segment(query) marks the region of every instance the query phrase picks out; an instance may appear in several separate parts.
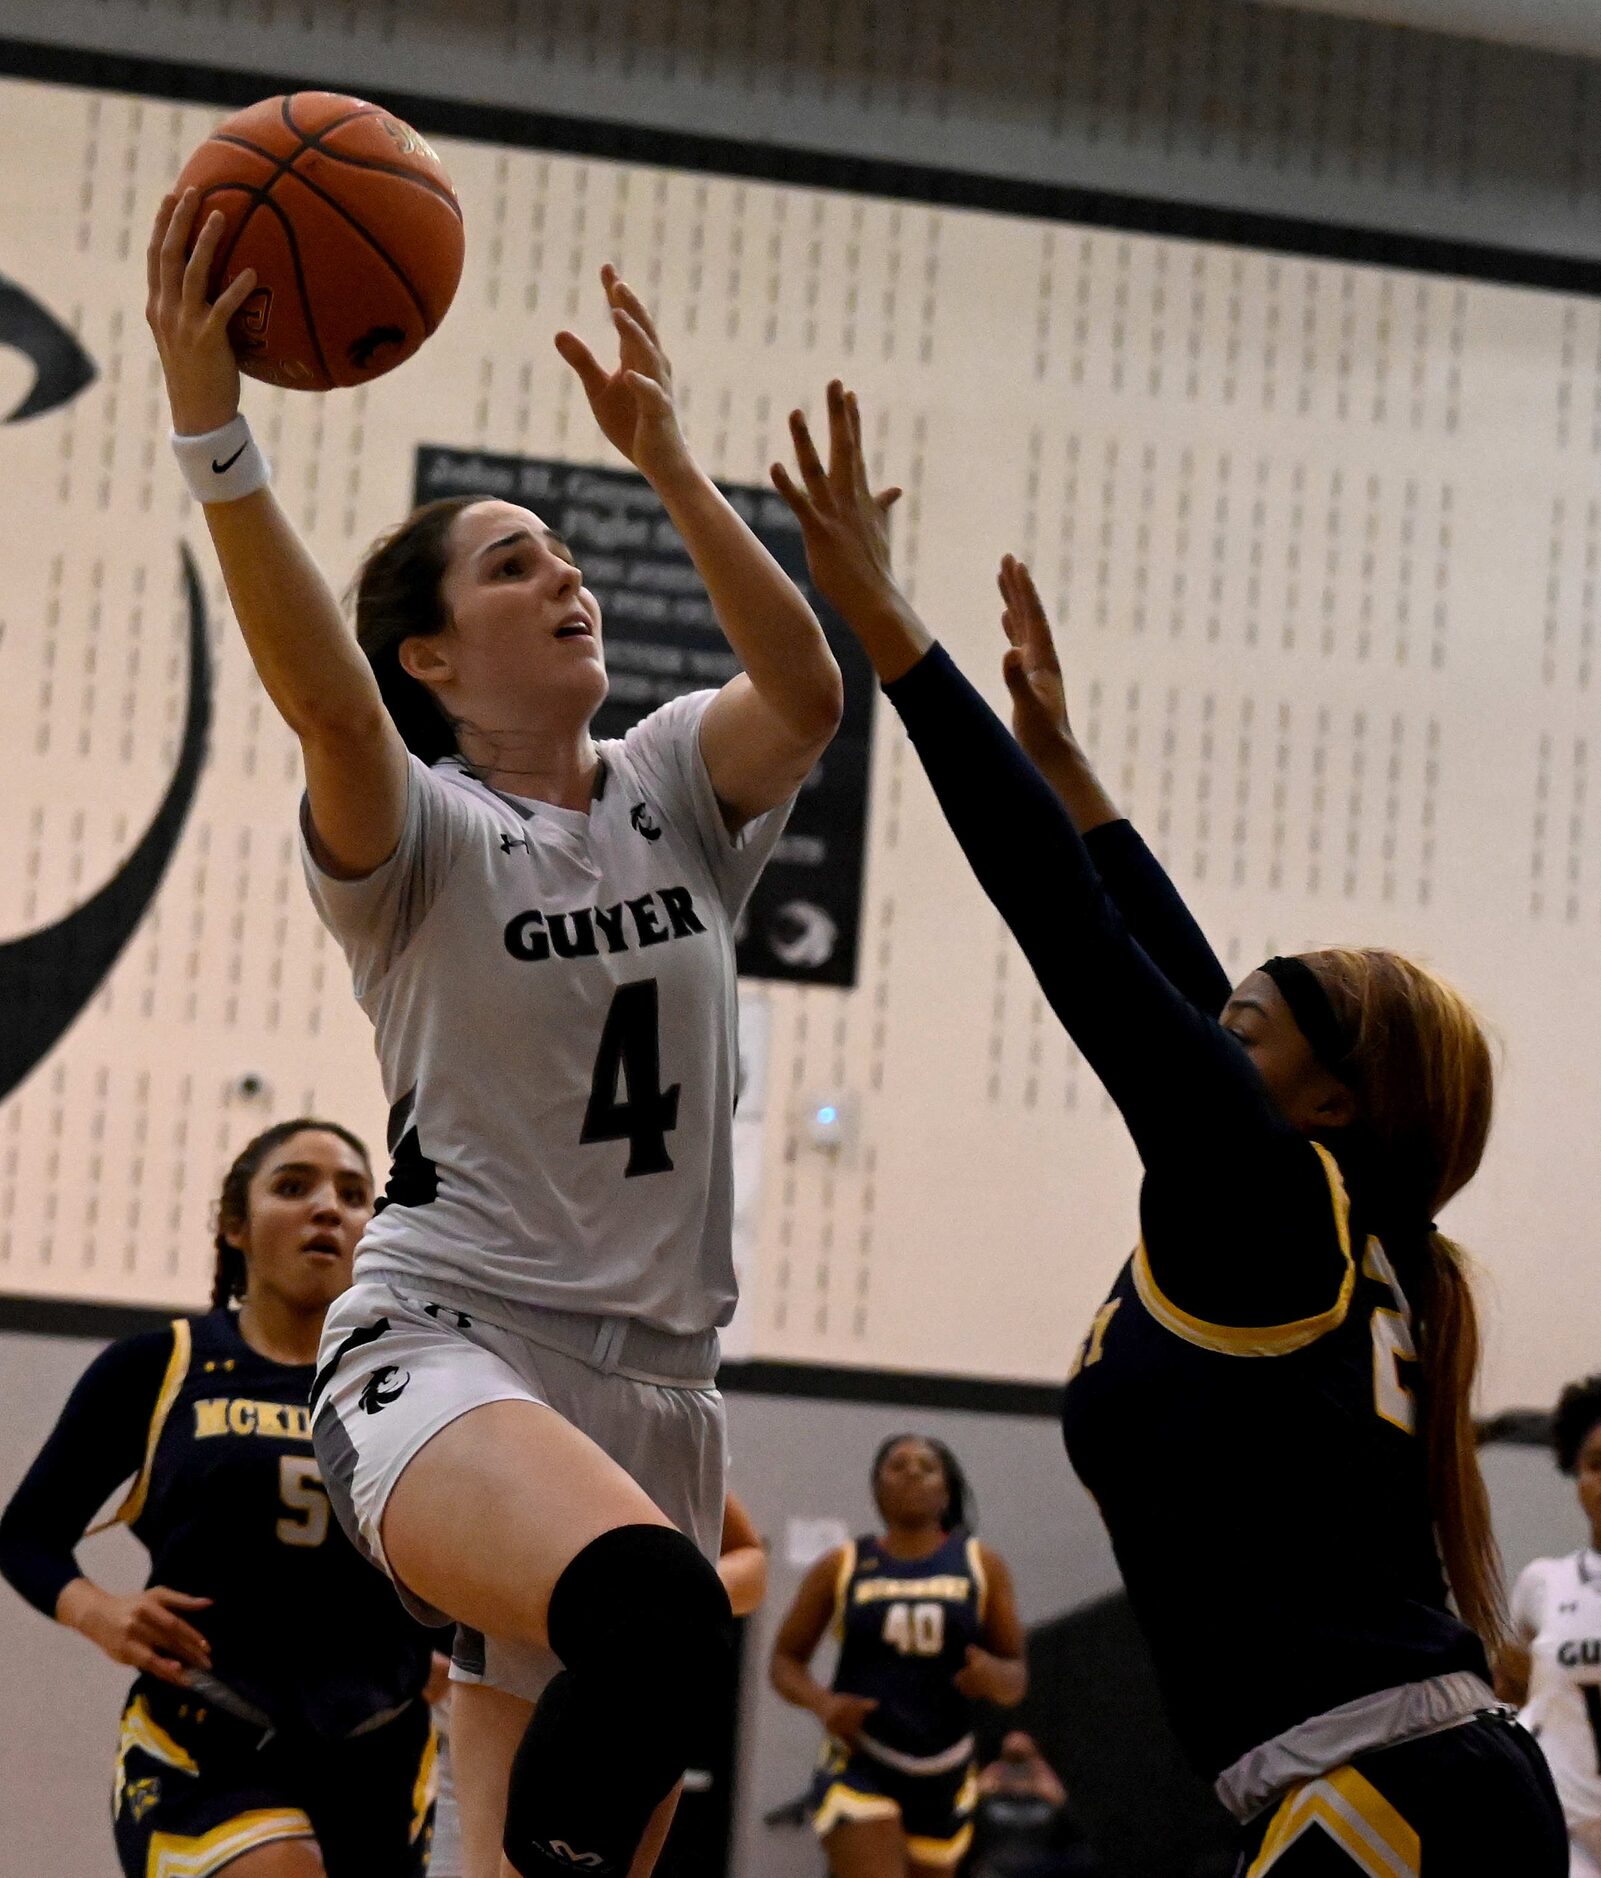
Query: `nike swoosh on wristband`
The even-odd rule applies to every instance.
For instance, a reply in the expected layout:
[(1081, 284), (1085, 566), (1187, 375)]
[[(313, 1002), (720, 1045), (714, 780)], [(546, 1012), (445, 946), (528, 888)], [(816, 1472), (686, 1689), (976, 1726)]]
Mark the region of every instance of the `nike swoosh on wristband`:
[(139, 926), (159, 888), (181, 837), (205, 760), (211, 717), (211, 673), (203, 592), (188, 546), (179, 544), (189, 617), (189, 692), (180, 750), (173, 778), (145, 834), (114, 875), (90, 898), (52, 925), (0, 944), (0, 1009), (7, 1017), (0, 1031), (0, 1102), (19, 1085), (77, 1021)]
[(220, 463), (213, 459), (211, 467), (216, 474), (220, 475), (225, 473), (244, 453), (248, 446), (248, 439), (246, 444), (241, 445), (226, 461)]

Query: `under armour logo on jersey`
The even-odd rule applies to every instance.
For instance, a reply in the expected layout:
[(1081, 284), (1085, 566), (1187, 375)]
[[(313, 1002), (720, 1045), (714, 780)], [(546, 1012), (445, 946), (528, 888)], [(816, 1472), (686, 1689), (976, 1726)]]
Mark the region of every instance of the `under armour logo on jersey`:
[(653, 819), (648, 803), (641, 801), (633, 806), (630, 812), (630, 823), (646, 840), (654, 842), (660, 838), (663, 830)]
[(531, 855), (531, 846), (526, 834), (514, 837), (507, 833), (501, 833), (500, 844), (503, 854), (509, 853), (513, 848), (519, 846)]
[(548, 1847), (536, 1844), (537, 1848), (558, 1862), (576, 1869), (595, 1869), (606, 1863), (602, 1855), (588, 1852), (577, 1852), (562, 1840), (553, 1838)]
[(454, 1319), (457, 1328), (463, 1329), (472, 1328), (472, 1320), (466, 1314), (435, 1302), (424, 1306), (424, 1313), (439, 1321), (448, 1316)]
[(367, 1414), (375, 1414), (398, 1398), (410, 1381), (409, 1372), (404, 1373), (401, 1381), (392, 1388), (386, 1387), (388, 1379), (400, 1373), (395, 1365), (386, 1365), (374, 1370), (370, 1375), (358, 1398), (359, 1405)]

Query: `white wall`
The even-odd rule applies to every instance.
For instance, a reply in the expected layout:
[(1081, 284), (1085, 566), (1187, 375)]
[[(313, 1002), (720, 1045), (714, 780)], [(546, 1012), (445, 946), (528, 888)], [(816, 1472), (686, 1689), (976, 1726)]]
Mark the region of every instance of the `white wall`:
[[(615, 257), (645, 286), (674, 352), (695, 443), (716, 475), (756, 483), (782, 442), (782, 413), (840, 369), (860, 388), (881, 469), (907, 485), (895, 550), (910, 590), (980, 684), (998, 692), (993, 566), (1006, 548), (1032, 557), (1061, 628), (1078, 716), (1113, 788), (1170, 863), (1233, 967), (1315, 941), (1356, 939), (1415, 948), (1465, 984), (1506, 1043), (1502, 1113), (1487, 1169), (1449, 1219), (1483, 1254), (1495, 1301), (1488, 1401), (1539, 1400), (1592, 1361), (1601, 1279), (1589, 1238), (1601, 991), (1590, 962), (1601, 897), (1590, 789), (1601, 518), (1601, 309), (1560, 295), (458, 141), (443, 141), (472, 230), (466, 279), (446, 327), (409, 367), (353, 395), (249, 394), (290, 509), (339, 585), (367, 539), (405, 507), (414, 445), (427, 440), (604, 462), (607, 452), (548, 339), (563, 322), (597, 332), (595, 270)], [(165, 786), (182, 689), (177, 541), (200, 544), (217, 631), (218, 722), (197, 808), (161, 898), (91, 1010), (0, 1113), (0, 1288), (182, 1304), (205, 1296), (215, 1173), (268, 1112), (320, 1108), (383, 1138), (369, 1033), (296, 874), (296, 752), (250, 674), (193, 511), (164, 452), (155, 359), (138, 319), (149, 206), (214, 114), (98, 92), (0, 80), (1, 266), (74, 322), (102, 377), (70, 407), (3, 433), (9, 527), (0, 747), (28, 754), (0, 832), (0, 928), (25, 932), (72, 906), (117, 865)], [(773, 987), (766, 1148), (743, 1348), (756, 1355), (1056, 1379), (1132, 1236), (1135, 1168), (1125, 1139), (966, 873), (891, 713), (882, 711), (871, 792), (862, 976), (857, 990)], [(804, 1148), (795, 1108), (811, 1090), (843, 1091), (857, 1109), (855, 1144), (835, 1161)], [(243, 1072), (264, 1075), (270, 1098), (238, 1100)], [(45, 140), (71, 160), (31, 163)]]

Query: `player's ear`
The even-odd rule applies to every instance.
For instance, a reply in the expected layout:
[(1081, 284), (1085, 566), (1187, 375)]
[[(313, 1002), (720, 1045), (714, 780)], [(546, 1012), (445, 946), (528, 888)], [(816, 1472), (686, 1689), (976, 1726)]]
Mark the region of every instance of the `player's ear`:
[(448, 646), (442, 642), (444, 636), (413, 634), (401, 641), (397, 651), (398, 664), (410, 676), (433, 689), (453, 675)]
[(222, 1240), (243, 1258), (248, 1252), (248, 1215), (221, 1210), (217, 1218), (217, 1231)]
[(1356, 1120), (1358, 1106), (1355, 1094), (1348, 1086), (1330, 1076), (1326, 1091), (1315, 1104), (1314, 1116), (1318, 1129), (1344, 1129)]

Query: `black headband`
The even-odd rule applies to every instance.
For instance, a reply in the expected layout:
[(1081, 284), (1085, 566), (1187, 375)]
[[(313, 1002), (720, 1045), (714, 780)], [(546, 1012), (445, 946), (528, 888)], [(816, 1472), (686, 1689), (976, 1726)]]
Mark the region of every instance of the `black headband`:
[(1258, 968), (1274, 982), (1319, 1064), (1343, 1081), (1349, 1082), (1354, 1041), (1333, 1008), (1326, 990), (1312, 969), (1299, 957), (1274, 956)]

